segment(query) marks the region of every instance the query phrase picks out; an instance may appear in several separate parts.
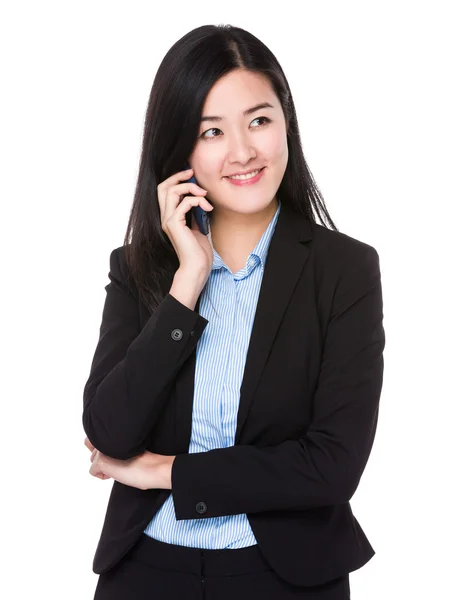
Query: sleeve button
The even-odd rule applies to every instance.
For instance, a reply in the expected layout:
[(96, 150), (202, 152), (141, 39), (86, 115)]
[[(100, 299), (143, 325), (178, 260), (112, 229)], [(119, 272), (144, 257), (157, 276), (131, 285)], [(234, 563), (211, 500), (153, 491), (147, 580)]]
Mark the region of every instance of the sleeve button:
[(182, 340), (183, 334), (182, 330), (178, 329), (174, 329), (171, 334), (172, 339), (173, 339), (176, 341)]
[(207, 507), (206, 503), (202, 502), (198, 502), (196, 505), (196, 510), (199, 514), (203, 514), (207, 511)]

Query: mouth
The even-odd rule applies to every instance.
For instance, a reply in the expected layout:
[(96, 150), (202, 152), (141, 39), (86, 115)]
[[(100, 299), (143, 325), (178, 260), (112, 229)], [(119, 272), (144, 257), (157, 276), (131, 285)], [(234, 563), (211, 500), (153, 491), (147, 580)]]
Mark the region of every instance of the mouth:
[(264, 173), (266, 167), (259, 170), (251, 177), (250, 174), (244, 176), (240, 176), (232, 177), (226, 176), (225, 179), (234, 185), (242, 186), (249, 185), (256, 183), (261, 179)]

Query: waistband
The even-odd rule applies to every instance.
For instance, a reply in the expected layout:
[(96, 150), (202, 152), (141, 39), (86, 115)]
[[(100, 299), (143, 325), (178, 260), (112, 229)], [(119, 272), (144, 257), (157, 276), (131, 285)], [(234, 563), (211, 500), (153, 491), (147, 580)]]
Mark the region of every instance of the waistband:
[(130, 557), (148, 564), (155, 568), (164, 570), (184, 572), (198, 575), (211, 576), (225, 576), (245, 574), (273, 570), (262, 554), (258, 545), (237, 549), (203, 549), (183, 546), (162, 542), (142, 533), (141, 537), (129, 553)]

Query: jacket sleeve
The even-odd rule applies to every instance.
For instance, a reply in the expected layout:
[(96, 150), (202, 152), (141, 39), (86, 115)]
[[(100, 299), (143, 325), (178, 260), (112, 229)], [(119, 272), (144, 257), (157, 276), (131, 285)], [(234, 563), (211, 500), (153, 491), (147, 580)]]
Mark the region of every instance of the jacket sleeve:
[(175, 377), (183, 364), (195, 348), (208, 322), (205, 318), (181, 303), (168, 293), (152, 314), (141, 331), (139, 320), (139, 299), (135, 297), (124, 279), (116, 248), (110, 255), (109, 284), (105, 287), (106, 295), (98, 341), (83, 394), (83, 427), (91, 443), (102, 453), (110, 457), (125, 460), (144, 452), (149, 434), (168, 399)]
[(229, 515), (286, 510), (302, 510), (348, 502), (355, 493), (370, 454), (376, 431), (380, 395), (383, 379), (385, 335), (383, 324), (383, 303), (378, 252), (371, 246), (366, 244), (366, 250), (342, 271), (334, 292), (331, 314), (327, 328), (318, 382), (313, 401), (313, 416), (309, 428), (300, 439), (287, 441), (272, 447), (257, 447), (250, 445), (239, 445), (198, 453), (178, 455), (174, 460), (171, 473), (173, 501), (177, 520), (206, 518)]

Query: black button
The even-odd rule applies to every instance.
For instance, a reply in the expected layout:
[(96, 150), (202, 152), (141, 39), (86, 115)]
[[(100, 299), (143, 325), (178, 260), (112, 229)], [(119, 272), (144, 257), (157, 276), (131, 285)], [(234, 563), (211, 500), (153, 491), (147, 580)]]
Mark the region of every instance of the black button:
[(195, 331), (193, 329), (190, 333), (190, 336), (194, 336), (195, 335)]
[(173, 339), (176, 341), (182, 340), (183, 334), (182, 330), (178, 329), (174, 329), (171, 334), (172, 339)]
[(207, 506), (204, 502), (200, 502), (196, 504), (196, 511), (200, 514), (204, 514), (207, 510)]

